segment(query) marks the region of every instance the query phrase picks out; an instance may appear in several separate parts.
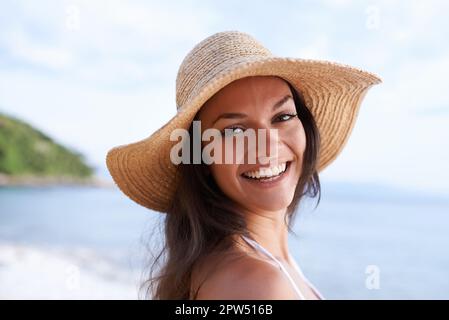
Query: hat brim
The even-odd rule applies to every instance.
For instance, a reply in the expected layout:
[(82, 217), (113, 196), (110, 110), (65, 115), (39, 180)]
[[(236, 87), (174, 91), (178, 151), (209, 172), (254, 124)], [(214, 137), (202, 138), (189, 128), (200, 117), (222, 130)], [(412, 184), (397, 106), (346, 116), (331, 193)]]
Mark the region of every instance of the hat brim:
[(115, 147), (108, 152), (106, 159), (108, 169), (114, 181), (121, 191), (131, 199), (144, 207), (165, 213), (175, 195), (178, 177), (176, 174), (177, 166), (170, 161), (170, 149), (178, 142), (170, 141), (170, 133), (177, 128), (188, 129), (195, 115), (205, 102), (217, 92), (233, 81), (250, 76), (278, 76), (290, 82), (302, 95), (306, 105), (314, 116), (321, 138), (320, 152), (317, 171), (321, 172), (325, 168), (337, 157), (344, 147), (354, 126), (362, 100), (370, 87), (382, 81), (378, 76), (354, 67), (327, 61), (277, 57), (268, 57), (245, 61), (226, 70), (212, 80), (186, 103), (171, 120), (147, 138), (136, 142)]

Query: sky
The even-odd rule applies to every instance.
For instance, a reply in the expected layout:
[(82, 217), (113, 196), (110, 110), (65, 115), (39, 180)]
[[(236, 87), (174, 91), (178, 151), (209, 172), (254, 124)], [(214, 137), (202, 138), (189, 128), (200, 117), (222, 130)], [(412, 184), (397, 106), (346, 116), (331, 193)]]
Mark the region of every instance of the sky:
[(276, 55), (286, 57), (320, 59), (344, 63), (375, 73), (383, 79), (383, 83), (370, 89), (361, 107), (357, 122), (345, 147), (337, 159), (319, 175), (327, 181), (364, 182), (449, 195), (449, 86), (446, 78), (449, 73), (449, 23), (446, 15), (449, 10), (449, 1), (355, 1), (350, 0), (290, 1), (275, 1), (268, 3), (257, 1), (78, 1), (9, 1), (1, 0), (0, 5), (0, 111), (22, 118), (60, 142), (82, 153), (88, 162), (95, 167), (100, 175), (106, 176), (105, 155), (110, 148), (146, 138), (176, 114), (175, 83), (178, 68), (186, 54), (200, 41), (216, 32), (228, 30), (237, 30), (249, 33)]

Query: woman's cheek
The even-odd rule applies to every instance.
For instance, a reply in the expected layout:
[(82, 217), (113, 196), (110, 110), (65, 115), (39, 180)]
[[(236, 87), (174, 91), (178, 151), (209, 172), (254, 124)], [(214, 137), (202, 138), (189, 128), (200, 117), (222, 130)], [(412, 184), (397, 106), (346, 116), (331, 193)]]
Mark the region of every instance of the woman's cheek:
[(234, 194), (238, 189), (237, 175), (236, 177), (237, 171), (237, 166), (232, 164), (213, 164), (211, 167), (211, 171), (214, 179), (217, 184), (222, 191), (231, 198), (234, 198)]
[(302, 157), (306, 147), (306, 138), (304, 129), (299, 119), (295, 123), (286, 128), (283, 132), (283, 139), (287, 144), (297, 155)]

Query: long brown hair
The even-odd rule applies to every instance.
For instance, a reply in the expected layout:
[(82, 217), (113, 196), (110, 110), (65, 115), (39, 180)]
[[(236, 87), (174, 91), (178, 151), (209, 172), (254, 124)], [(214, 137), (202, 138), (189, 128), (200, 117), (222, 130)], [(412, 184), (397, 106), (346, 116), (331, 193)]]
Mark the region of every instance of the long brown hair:
[[(244, 235), (249, 236), (244, 218), (237, 211), (231, 199), (224, 194), (207, 171), (207, 165), (203, 163), (199, 164), (185, 164), (181, 163), (178, 170), (179, 182), (174, 200), (165, 217), (163, 234), (165, 239), (164, 245), (151, 266), (149, 278), (142, 285), (147, 287), (146, 294), (147, 298), (158, 299), (188, 299), (193, 296), (191, 290), (192, 271), (196, 262), (213, 252), (225, 250), (233, 246), (232, 235)], [(292, 93), (298, 116), (304, 128), (306, 137), (306, 146), (303, 157), (302, 172), (297, 185), (292, 203), (288, 206), (285, 221), (289, 231), (293, 233), (292, 227), (296, 211), (302, 197), (307, 195), (313, 198), (318, 197), (316, 207), (320, 203), (321, 191), (319, 179), (316, 167), (318, 160), (320, 137), (315, 121), (299, 92), (285, 79)], [(189, 132), (192, 138), (192, 125)], [(157, 269), (158, 264), (162, 266)]]

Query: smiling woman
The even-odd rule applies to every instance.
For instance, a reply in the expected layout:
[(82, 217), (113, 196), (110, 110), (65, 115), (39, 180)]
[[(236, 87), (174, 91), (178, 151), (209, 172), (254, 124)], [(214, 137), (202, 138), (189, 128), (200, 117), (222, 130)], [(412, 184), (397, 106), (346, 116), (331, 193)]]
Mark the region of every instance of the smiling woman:
[[(246, 115), (237, 122), (242, 129), (276, 128), (279, 132), (276, 143), (280, 153), (267, 164), (227, 163), (205, 165), (182, 164), (179, 169), (180, 179), (176, 197), (166, 219), (166, 235), (168, 243), (177, 243), (171, 250), (165, 269), (165, 276), (160, 279), (158, 293), (162, 299), (173, 297), (173, 290), (186, 290), (181, 296), (199, 299), (266, 298), (296, 298), (295, 287), (299, 287), (306, 297), (318, 297), (294, 268), (294, 262), (287, 249), (287, 229), (293, 223), (293, 215), (302, 196), (306, 194), (312, 197), (319, 195), (320, 187), (316, 167), (319, 142), (319, 134), (312, 116), (300, 98), (299, 94), (285, 81), (276, 77), (248, 77), (233, 82), (224, 88), (205, 104), (196, 117), (202, 122), (205, 130), (211, 126), (219, 129), (236, 126), (236, 118), (213, 121), (225, 110), (236, 110)], [(258, 243), (264, 243), (277, 258), (274, 260), (253, 248), (246, 240), (258, 237)], [(272, 101), (287, 92), (295, 98), (279, 108), (273, 110)], [(271, 275), (274, 287), (267, 291), (256, 290), (257, 286), (269, 284)], [(173, 284), (173, 278), (185, 276), (179, 283), (192, 283), (188, 288)], [(284, 114), (299, 115), (279, 121)], [(281, 275), (286, 268), (291, 272), (284, 273), (291, 278)], [(283, 170), (274, 175), (278, 166)], [(223, 143), (223, 154), (228, 151)], [(187, 233), (196, 236), (184, 238)], [(239, 155), (238, 151), (234, 149), (231, 153)], [(273, 261), (282, 264), (272, 266)], [(279, 239), (278, 244), (270, 239)]]
[[(165, 241), (163, 249), (150, 270), (149, 278), (145, 283), (149, 297), (156, 299), (323, 299), (322, 295), (307, 279), (290, 253), (287, 240), (300, 200), (307, 196), (320, 198), (320, 185), (318, 173), (333, 161), (345, 145), (355, 121), (359, 106), (369, 88), (381, 80), (374, 75), (352, 67), (330, 62), (276, 57), (250, 35), (237, 31), (214, 33), (192, 49), (181, 64), (176, 82), (176, 98), (178, 111), (175, 117), (147, 139), (112, 149), (107, 156), (108, 169), (120, 189), (133, 200), (150, 209), (165, 213)], [(182, 128), (191, 138), (198, 127), (201, 135), (210, 130), (220, 133), (217, 139), (187, 139), (189, 153), (179, 149), (171, 138), (174, 131)], [(234, 141), (252, 131), (258, 139), (256, 145), (246, 144), (240, 150)], [(220, 161), (231, 153), (231, 160), (206, 163), (201, 155), (203, 151), (210, 148)], [(190, 161), (175, 163), (172, 157), (174, 149)], [(255, 163), (248, 161), (251, 155), (255, 155)], [(261, 147), (266, 147), (268, 152), (259, 152)], [(258, 140), (263, 135), (267, 140)]]

